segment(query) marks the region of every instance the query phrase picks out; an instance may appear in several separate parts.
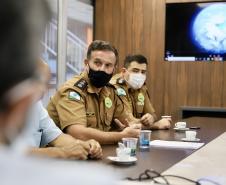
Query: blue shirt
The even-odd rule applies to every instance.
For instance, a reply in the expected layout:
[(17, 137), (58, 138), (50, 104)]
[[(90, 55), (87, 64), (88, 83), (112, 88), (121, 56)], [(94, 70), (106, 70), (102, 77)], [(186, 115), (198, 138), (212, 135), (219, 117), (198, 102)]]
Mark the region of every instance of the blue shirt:
[(29, 146), (30, 147), (41, 147), (45, 146), (49, 143), (57, 138), (62, 132), (55, 124), (51, 118), (49, 117), (48, 113), (41, 103), (41, 101), (40, 101), (36, 103), (29, 109), (28, 116), (25, 126), (26, 125), (24, 130), (17, 140), (14, 144), (15, 147)]

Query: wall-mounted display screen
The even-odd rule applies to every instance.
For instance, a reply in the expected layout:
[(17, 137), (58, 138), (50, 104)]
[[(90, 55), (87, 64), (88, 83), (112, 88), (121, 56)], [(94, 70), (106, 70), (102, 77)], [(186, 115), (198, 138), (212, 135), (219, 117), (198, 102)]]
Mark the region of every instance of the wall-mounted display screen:
[(226, 61), (226, 2), (222, 1), (218, 2), (206, 2), (174, 3), (170, 3), (166, 4), (166, 13), (165, 36), (165, 61), (170, 61)]

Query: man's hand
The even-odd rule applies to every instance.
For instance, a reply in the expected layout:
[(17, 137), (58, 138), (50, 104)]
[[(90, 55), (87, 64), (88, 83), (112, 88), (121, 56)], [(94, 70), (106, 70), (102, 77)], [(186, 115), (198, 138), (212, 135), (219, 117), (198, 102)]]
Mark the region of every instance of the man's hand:
[(144, 124), (145, 127), (150, 126), (154, 123), (154, 118), (151, 114), (147, 113), (145, 115), (144, 114), (140, 120), (143, 126)]
[(157, 129), (169, 129), (171, 126), (171, 121), (167, 118), (163, 118), (154, 124)]
[(124, 138), (125, 137), (133, 137), (138, 138), (140, 136), (141, 126), (142, 125), (137, 125), (139, 124), (135, 125), (134, 125), (127, 127), (122, 131), (121, 132)]
[(99, 143), (96, 141), (92, 139), (89, 140), (84, 142), (87, 142), (89, 144), (90, 148), (89, 152), (90, 156), (90, 158), (95, 159), (93, 158), (97, 159), (101, 159), (103, 156), (102, 149)]
[(125, 137), (137, 137), (135, 138), (139, 137), (141, 128), (141, 125), (138, 120), (131, 121), (129, 122), (126, 118), (124, 125), (122, 122), (117, 119), (114, 120), (115, 122), (122, 131), (121, 132), (124, 138)]
[(86, 160), (88, 158), (88, 154), (90, 149), (90, 147), (88, 143), (77, 142), (73, 142), (73, 143), (70, 144), (72, 145), (68, 145), (64, 147), (59, 148), (63, 153), (62, 158), (71, 159), (75, 159)]
[(121, 130), (122, 130), (127, 127), (135, 125), (139, 125), (138, 128), (141, 124), (140, 119), (138, 119), (134, 118), (134, 119), (130, 121), (127, 119), (124, 120), (124, 123), (123, 123), (117, 119), (114, 119), (114, 121), (118, 127), (120, 131)]

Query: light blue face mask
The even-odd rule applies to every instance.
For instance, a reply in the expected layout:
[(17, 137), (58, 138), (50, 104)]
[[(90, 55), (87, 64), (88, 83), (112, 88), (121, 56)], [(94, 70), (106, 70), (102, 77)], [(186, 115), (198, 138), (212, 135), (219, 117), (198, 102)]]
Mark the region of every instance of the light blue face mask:
[(132, 73), (130, 72), (128, 81), (126, 82), (134, 89), (140, 89), (143, 85), (146, 79), (146, 75), (139, 73)]

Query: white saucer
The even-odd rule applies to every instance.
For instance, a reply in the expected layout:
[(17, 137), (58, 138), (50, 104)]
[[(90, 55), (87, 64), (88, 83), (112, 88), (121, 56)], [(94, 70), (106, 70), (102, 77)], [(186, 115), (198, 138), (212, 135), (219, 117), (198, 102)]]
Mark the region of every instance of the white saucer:
[(180, 128), (174, 127), (173, 129), (177, 131), (186, 131), (190, 129), (188, 128)]
[(136, 157), (132, 157), (132, 156), (127, 159), (129, 160), (121, 160), (116, 156), (108, 156), (107, 159), (111, 160), (113, 162), (121, 164), (131, 164), (136, 162), (137, 160), (137, 158)]
[(192, 140), (185, 138), (180, 139), (183, 141), (190, 142), (197, 142), (201, 140), (198, 138), (194, 138), (196, 139)]

